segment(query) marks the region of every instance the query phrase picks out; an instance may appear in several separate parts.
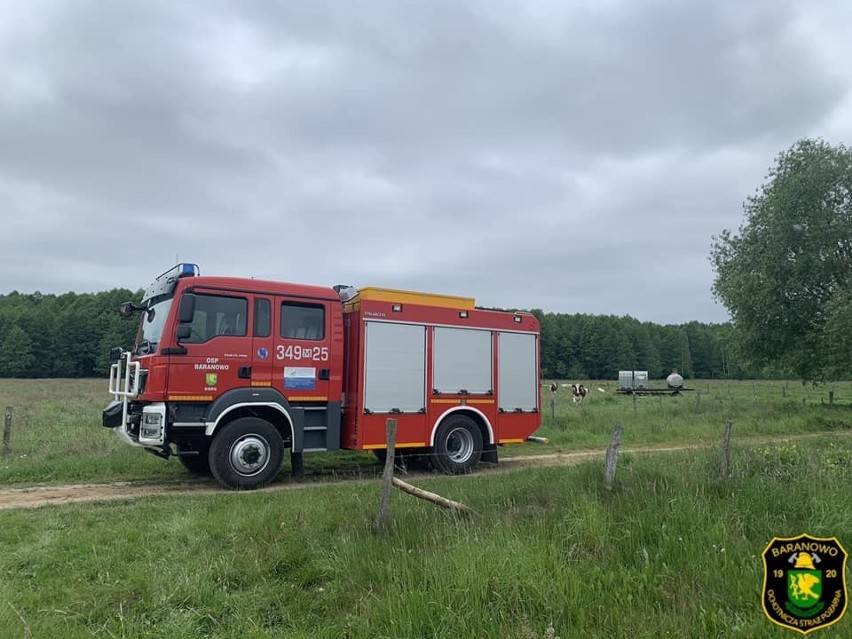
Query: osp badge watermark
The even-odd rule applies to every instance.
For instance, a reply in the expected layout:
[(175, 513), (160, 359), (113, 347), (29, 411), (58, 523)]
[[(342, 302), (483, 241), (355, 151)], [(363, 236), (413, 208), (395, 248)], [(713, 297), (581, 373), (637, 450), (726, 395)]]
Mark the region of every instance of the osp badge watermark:
[(836, 538), (819, 538), (803, 534), (792, 538), (773, 538), (763, 553), (764, 579), (762, 606), (765, 613), (771, 621), (779, 625), (805, 634), (835, 624), (842, 618), (848, 603), (845, 582), (845, 568), (847, 553)]

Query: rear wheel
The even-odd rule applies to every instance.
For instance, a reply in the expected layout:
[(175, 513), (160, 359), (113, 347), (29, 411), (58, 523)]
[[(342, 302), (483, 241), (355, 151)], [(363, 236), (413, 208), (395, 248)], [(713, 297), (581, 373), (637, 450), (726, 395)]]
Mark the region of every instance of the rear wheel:
[(414, 449), (405, 449), (405, 461), (406, 467), (410, 470), (426, 470), (430, 468), (430, 450), (427, 448), (418, 448)]
[(229, 424), (215, 437), (210, 447), (209, 462), (213, 475), (223, 486), (233, 489), (255, 489), (267, 485), (277, 476), (283, 460), (284, 446), (281, 436), (271, 423), (255, 417), (243, 417)]
[[(395, 449), (395, 465), (410, 470), (424, 470), (428, 468), (429, 464), (429, 449), (419, 448), (413, 449), (409, 448)], [(376, 449), (372, 452), (382, 466), (385, 464), (387, 456), (387, 449)]]
[(454, 415), (445, 419), (438, 428), (435, 438), (432, 462), (439, 471), (450, 474), (461, 474), (471, 472), (481, 459), (483, 442), (481, 432), (475, 422), (470, 418), (464, 415)]

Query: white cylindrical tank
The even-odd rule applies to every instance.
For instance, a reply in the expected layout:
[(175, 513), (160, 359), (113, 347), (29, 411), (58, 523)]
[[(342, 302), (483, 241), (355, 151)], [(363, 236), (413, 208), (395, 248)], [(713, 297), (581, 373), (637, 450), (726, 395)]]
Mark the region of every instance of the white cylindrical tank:
[(666, 378), (667, 384), (670, 388), (681, 388), (684, 381), (682, 375), (678, 374), (677, 369), (674, 369), (670, 375)]

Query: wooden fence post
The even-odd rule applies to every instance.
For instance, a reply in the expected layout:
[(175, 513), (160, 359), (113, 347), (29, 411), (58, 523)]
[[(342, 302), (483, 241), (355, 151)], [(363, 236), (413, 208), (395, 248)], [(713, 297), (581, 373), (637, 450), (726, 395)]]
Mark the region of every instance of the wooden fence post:
[(637, 410), (637, 395), (635, 391), (635, 389), (632, 394), (633, 410), (635, 414)]
[(5, 407), (5, 417), (3, 435), (3, 453), (8, 455), (11, 451), (11, 446), (10, 442), (12, 425), (13, 408), (10, 406)]
[(701, 399), (701, 389), (699, 388), (696, 393), (696, 404), (695, 408), (698, 409), (700, 405)]
[(729, 476), (731, 467), (730, 454), (730, 446), (732, 427), (732, 420), (726, 420), (723, 438), (721, 465), (721, 472), (723, 477)]
[(834, 391), (832, 390), (830, 391), (829, 392), (829, 406), (833, 406), (834, 404)]
[(618, 451), (623, 431), (621, 424), (616, 424), (613, 430), (611, 440), (607, 447), (606, 453), (605, 472), (605, 482), (607, 490), (611, 490), (615, 475), (617, 462)]
[(387, 446), (385, 464), (382, 479), (382, 488), (380, 500), (375, 522), (374, 528), (377, 532), (385, 527), (390, 514), (391, 502), (391, 493), (393, 485), (393, 474), (395, 459), (395, 447), (397, 423), (396, 419), (389, 418), (386, 422)]
[(551, 417), (551, 421), (555, 422), (555, 399), (551, 396), (550, 403)]

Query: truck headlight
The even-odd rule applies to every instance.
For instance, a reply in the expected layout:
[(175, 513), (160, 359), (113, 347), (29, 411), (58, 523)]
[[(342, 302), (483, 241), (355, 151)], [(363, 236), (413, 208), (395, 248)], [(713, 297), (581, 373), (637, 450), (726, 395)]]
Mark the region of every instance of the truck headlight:
[(162, 415), (155, 413), (143, 413), (140, 436), (147, 439), (156, 439), (160, 437), (162, 426)]

